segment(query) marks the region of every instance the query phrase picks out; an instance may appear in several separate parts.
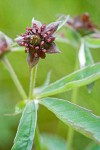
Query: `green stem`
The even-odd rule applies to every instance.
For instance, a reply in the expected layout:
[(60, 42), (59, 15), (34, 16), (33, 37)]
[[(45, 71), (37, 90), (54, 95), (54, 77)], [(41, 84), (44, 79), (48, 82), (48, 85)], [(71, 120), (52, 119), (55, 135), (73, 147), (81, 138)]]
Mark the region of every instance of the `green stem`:
[[(29, 100), (34, 100), (34, 92), (33, 92), (35, 87), (36, 79), (37, 70), (37, 66), (36, 66), (30, 69), (30, 80), (29, 93)], [(36, 127), (35, 134), (35, 142), (37, 150), (41, 150), (41, 144), (39, 132), (38, 127)]]
[[(17, 76), (14, 71), (9, 61), (6, 57), (3, 57), (2, 60), (5, 65), (7, 68), (16, 86), (19, 92), (23, 99), (27, 99), (27, 96), (20, 82), (17, 77)], [(31, 69), (30, 72), (30, 81), (29, 96), (29, 100), (33, 100), (34, 98), (33, 90), (34, 90), (36, 79), (37, 67), (35, 67)], [(41, 150), (41, 145), (39, 133), (38, 128), (36, 128), (35, 139), (36, 145), (38, 150)]]
[(2, 60), (10, 74), (10, 75), (12, 78), (12, 79), (16, 86), (20, 94), (24, 100), (27, 99), (27, 96), (19, 80), (18, 79), (17, 75), (16, 74), (13, 69), (13, 68), (10, 63), (8, 59), (5, 57), (3, 57)]
[[(74, 135), (74, 131), (70, 126), (69, 128), (68, 132), (68, 136), (67, 140), (68, 138), (67, 143), (67, 150), (72, 150), (73, 139)], [(77, 96), (78, 88), (74, 88), (76, 89), (73, 89), (71, 102), (76, 104), (77, 102)]]
[(36, 66), (30, 69), (30, 79), (29, 92), (29, 100), (33, 100), (34, 98), (34, 94), (33, 93), (36, 81), (36, 76), (37, 70), (37, 66)]
[[(74, 135), (74, 131), (70, 126), (69, 128), (68, 132), (68, 136), (67, 140), (68, 138), (67, 143), (67, 150), (72, 150), (73, 139)], [(72, 92), (72, 95), (71, 102), (76, 104), (77, 102), (78, 88), (74, 88)], [(76, 60), (75, 69), (76, 71), (78, 69), (79, 61), (78, 63), (78, 59), (76, 56)]]

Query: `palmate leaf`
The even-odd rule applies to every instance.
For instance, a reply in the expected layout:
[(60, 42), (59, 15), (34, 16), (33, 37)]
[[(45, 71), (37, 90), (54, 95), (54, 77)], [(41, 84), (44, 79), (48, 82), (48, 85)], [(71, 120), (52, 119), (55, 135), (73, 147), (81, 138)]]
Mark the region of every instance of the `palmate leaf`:
[(40, 98), (53, 95), (64, 92), (71, 89), (75, 87), (79, 87), (89, 84), (94, 81), (100, 78), (100, 63), (98, 63), (93, 65), (92, 65), (85, 68), (77, 71), (69, 75), (64, 77), (65, 78), (62, 78), (59, 80), (51, 84), (44, 89), (43, 88), (42, 92), (37, 94), (37, 97)]
[(76, 105), (66, 100), (59, 99), (55, 98), (53, 98), (47, 97), (49, 98), (44, 98), (39, 101), (41, 105), (42, 104), (43, 105), (51, 111), (61, 120), (66, 124), (73, 127), (75, 130), (96, 141), (96, 142), (100, 142), (100, 119), (99, 117), (94, 115), (93, 113), (92, 115), (92, 112), (86, 109)]
[(33, 142), (35, 131), (37, 119), (37, 108), (35, 103), (33, 102), (35, 101), (30, 101), (32, 102), (28, 102), (24, 110), (21, 118), (20, 121), (17, 132), (16, 136), (14, 140), (14, 144), (11, 150), (31, 150)]

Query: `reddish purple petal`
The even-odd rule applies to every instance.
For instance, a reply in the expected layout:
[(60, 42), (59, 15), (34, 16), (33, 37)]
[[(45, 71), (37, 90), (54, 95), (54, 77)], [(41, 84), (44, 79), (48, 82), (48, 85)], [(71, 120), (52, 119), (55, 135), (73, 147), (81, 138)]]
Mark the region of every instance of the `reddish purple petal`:
[(33, 18), (32, 21), (32, 26), (34, 26), (34, 24), (39, 28), (41, 28), (42, 25), (40, 21), (38, 21)]
[(43, 59), (47, 56), (46, 55), (45, 52), (41, 51), (37, 54)]
[(44, 33), (48, 33), (46, 32), (50, 31), (50, 34), (48, 35), (51, 35), (56, 31), (58, 27), (60, 22), (58, 21), (56, 22), (52, 22), (51, 24), (47, 25), (46, 30), (45, 28)]
[(51, 53), (49, 54), (56, 53), (61, 53), (61, 52), (58, 48), (55, 43), (52, 43), (46, 52), (47, 53)]
[(10, 43), (11, 45), (13, 41), (12, 40), (12, 39), (7, 36), (2, 32), (0, 32), (0, 41), (2, 41), (6, 42), (9, 47)]
[(28, 65), (29, 63), (30, 68), (34, 67), (38, 62), (39, 61), (39, 57), (34, 57), (29, 53), (27, 57)]
[[(21, 36), (19, 36), (15, 39), (15, 43), (16, 41), (19, 45), (19, 43), (24, 41), (24, 37)], [(29, 35), (25, 36), (26, 38), (30, 38), (31, 36), (32, 35)]]
[(14, 40), (18, 43), (19, 45), (19, 43), (24, 41), (24, 37), (20, 36), (19, 36)]
[(0, 32), (0, 56), (6, 51), (8, 51), (9, 47), (12, 43), (12, 40), (2, 32)]

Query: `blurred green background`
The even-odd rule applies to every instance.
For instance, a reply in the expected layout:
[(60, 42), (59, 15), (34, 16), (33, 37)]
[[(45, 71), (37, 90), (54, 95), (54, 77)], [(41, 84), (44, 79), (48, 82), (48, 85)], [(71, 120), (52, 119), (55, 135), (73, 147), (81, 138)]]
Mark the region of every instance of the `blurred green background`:
[[(60, 0), (41, 0), (43, 1), (37, 0), (0, 0), (0, 30), (12, 38), (15, 38), (19, 34), (24, 32), (26, 27), (31, 25), (31, 20), (33, 16), (35, 19), (39, 20), (44, 23), (48, 23), (53, 21), (61, 14), (69, 14), (73, 16), (86, 12), (89, 12), (92, 20), (100, 27), (100, 0)], [(18, 124), (21, 115), (15, 116), (3, 116), (2, 114), (8, 113), (13, 113), (15, 104), (22, 99), (19, 94), (8, 72), (2, 63), (0, 61), (0, 150), (10, 150), (13, 143), (13, 139), (14, 139)], [(46, 59), (39, 62), (38, 71), (37, 82), (37, 86), (41, 85), (45, 79), (48, 72), (50, 70), (52, 71), (51, 82), (55, 81), (61, 77), (70, 73), (74, 71), (75, 58), (77, 54), (75, 49), (70, 46), (66, 44), (61, 43), (57, 43), (59, 47), (63, 54), (51, 55), (47, 55)], [(41, 133), (45, 132), (53, 134), (57, 134), (56, 133), (66, 139), (67, 137), (67, 131), (68, 127), (67, 127), (62, 123), (58, 125), (58, 119), (50, 112), (43, 107), (41, 105), (38, 113), (39, 117), (38, 118), (38, 122)], [(93, 90), (89, 95), (86, 87), (79, 88), (78, 104), (92, 110), (95, 115), (100, 115), (100, 100), (99, 96), (100, 86), (100, 81), (97, 81)], [(12, 53), (7, 55), (19, 78), (24, 87), (26, 92), (28, 93), (29, 81), (29, 73), (28, 66), (26, 60), (26, 54), (21, 52)], [(84, 150), (87, 144), (91, 143), (91, 140), (76, 132), (75, 132), (73, 145), (75, 150)], [(95, 62), (100, 61), (100, 49), (91, 49), (92, 54)], [(71, 91), (60, 94), (55, 96), (58, 97), (69, 100), (71, 99)], [(79, 145), (81, 140), (81, 146)]]

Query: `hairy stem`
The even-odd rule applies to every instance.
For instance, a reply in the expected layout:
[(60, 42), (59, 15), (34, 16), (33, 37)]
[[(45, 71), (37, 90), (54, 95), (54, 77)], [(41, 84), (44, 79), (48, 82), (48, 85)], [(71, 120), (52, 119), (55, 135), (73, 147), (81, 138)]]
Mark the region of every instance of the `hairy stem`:
[(3, 57), (2, 60), (8, 71), (10, 75), (18, 90), (20, 94), (24, 100), (27, 99), (27, 96), (19, 80), (18, 79), (17, 75), (16, 74), (13, 69), (13, 68), (10, 63), (8, 59), (5, 57)]
[[(30, 79), (29, 92), (29, 100), (34, 100), (34, 92), (33, 92), (35, 87), (36, 79), (37, 70), (37, 66), (36, 66), (30, 69)], [(39, 131), (38, 127), (36, 127), (35, 134), (35, 140), (36, 148), (39, 150), (41, 150), (41, 145), (40, 138)]]
[[(67, 150), (72, 150), (73, 139), (74, 135), (74, 130), (70, 127), (69, 127), (67, 141)], [(76, 104), (77, 102), (78, 88), (74, 88), (72, 92), (71, 102)], [(79, 62), (78, 63), (78, 59), (76, 56), (75, 70), (79, 69), (78, 68)]]
[(30, 79), (29, 92), (29, 100), (33, 100), (34, 98), (34, 94), (33, 93), (36, 81), (36, 76), (37, 70), (37, 66), (36, 66), (30, 69)]

